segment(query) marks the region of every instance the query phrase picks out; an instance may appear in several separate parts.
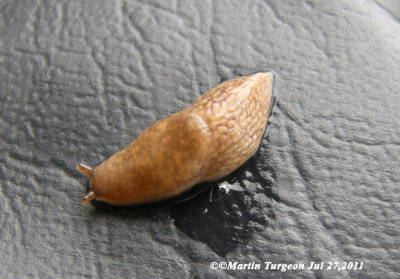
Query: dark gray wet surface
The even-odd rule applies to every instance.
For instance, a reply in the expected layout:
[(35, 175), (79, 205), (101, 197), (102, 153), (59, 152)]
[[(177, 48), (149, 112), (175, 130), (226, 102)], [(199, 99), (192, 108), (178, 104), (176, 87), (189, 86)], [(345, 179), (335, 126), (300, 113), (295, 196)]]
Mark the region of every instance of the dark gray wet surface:
[[(400, 191), (400, 142), (399, 101), (400, 27), (394, 11), (381, 1), (245, 1), (148, 1), (53, 1), (9, 1), (0, 4), (0, 278), (359, 278), (397, 278), (400, 271)], [(274, 90), (277, 99), (263, 143), (258, 153), (236, 172), (219, 181), (198, 186), (206, 190), (186, 202), (178, 202), (194, 191), (172, 200), (137, 207), (119, 208), (99, 203), (83, 206), (78, 198), (87, 190), (88, 179), (74, 168), (80, 162), (96, 165), (128, 144), (152, 123), (184, 108), (209, 89), (226, 79), (266, 68), (273, 69), (275, 76)], [(293, 264), (326, 263), (322, 270), (230, 270), (209, 268), (212, 262), (260, 263)], [(328, 270), (328, 262), (363, 262), (362, 270)]]
[(270, 205), (279, 201), (279, 197), (274, 195), (271, 188), (274, 182), (274, 174), (272, 169), (265, 168), (263, 171), (266, 177), (262, 177), (259, 173), (255, 176), (251, 173), (257, 169), (256, 165), (258, 161), (261, 161), (258, 154), (252, 158), (242, 167), (224, 179), (219, 182), (198, 185), (208, 187), (208, 192), (194, 199), (183, 203), (174, 204), (171, 209), (171, 216), (176, 226), (191, 238), (205, 243), (219, 255), (224, 256), (235, 248), (248, 242), (251, 238), (252, 234), (264, 229), (267, 226), (270, 219), (275, 217)]

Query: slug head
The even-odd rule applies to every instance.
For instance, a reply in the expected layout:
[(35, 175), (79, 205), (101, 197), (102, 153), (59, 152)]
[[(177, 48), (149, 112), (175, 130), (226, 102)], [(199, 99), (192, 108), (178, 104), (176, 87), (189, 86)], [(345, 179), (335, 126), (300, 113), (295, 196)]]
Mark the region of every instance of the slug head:
[(76, 167), (79, 171), (89, 176), (91, 190), (80, 199), (85, 205), (94, 199), (115, 205), (124, 206), (136, 205), (165, 199), (176, 195), (186, 190), (201, 180), (206, 167), (210, 151), (213, 146), (207, 123), (199, 116), (185, 110), (158, 121), (141, 133), (138, 138), (94, 168), (81, 163)]

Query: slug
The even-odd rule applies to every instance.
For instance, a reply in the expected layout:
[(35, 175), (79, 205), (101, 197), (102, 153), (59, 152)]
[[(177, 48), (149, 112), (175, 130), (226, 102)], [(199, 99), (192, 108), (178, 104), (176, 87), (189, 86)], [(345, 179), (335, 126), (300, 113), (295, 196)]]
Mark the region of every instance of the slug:
[(78, 170), (90, 177), (91, 190), (80, 199), (85, 205), (95, 199), (115, 205), (134, 205), (158, 201), (175, 196), (202, 182), (216, 180), (234, 171), (249, 159), (256, 151), (260, 144), (267, 125), (267, 120), (272, 100), (272, 89), (273, 77), (271, 73), (267, 72), (242, 77), (227, 81), (213, 88), (182, 110), (158, 121), (146, 129), (130, 144), (94, 168), (82, 163), (77, 166)]

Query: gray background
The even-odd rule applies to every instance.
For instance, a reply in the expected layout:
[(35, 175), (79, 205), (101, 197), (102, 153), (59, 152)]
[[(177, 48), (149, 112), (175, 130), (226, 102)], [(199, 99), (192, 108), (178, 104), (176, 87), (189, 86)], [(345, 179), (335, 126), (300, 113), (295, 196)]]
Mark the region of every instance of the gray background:
[[(400, 270), (400, 197), (399, 193), (400, 145), (399, 99), (400, 77), (400, 27), (396, 12), (389, 12), (383, 1), (224, 1), (0, 1), (0, 209), (0, 278), (363, 278), (398, 278)], [(191, 201), (170, 207), (164, 203), (133, 208), (119, 208), (98, 204), (83, 206), (78, 199), (87, 189), (87, 179), (74, 169), (81, 160), (94, 166), (126, 145), (155, 121), (185, 107), (204, 92), (224, 80), (261, 68), (274, 69), (277, 102), (260, 152), (233, 175), (215, 185), (211, 203), (208, 190)], [(363, 271), (320, 271), (210, 270), (211, 261), (298, 263), (338, 261), (364, 261)]]

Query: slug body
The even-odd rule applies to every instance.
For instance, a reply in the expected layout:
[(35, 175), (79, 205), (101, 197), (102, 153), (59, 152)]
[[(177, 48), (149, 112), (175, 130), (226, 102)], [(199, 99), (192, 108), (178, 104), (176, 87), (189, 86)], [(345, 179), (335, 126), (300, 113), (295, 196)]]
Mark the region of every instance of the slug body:
[(79, 164), (77, 168), (90, 177), (91, 190), (81, 198), (82, 202), (87, 203), (94, 199), (100, 200), (116, 205), (132, 205), (162, 200), (180, 194), (198, 183), (217, 179), (230, 173), (239, 167), (255, 153), (262, 139), (267, 124), (267, 120), (272, 99), (272, 86), (273, 78), (271, 73), (258, 73), (251, 75), (227, 81), (211, 89), (186, 108), (179, 112), (158, 121), (140, 134), (137, 139), (93, 169), (85, 164)]

